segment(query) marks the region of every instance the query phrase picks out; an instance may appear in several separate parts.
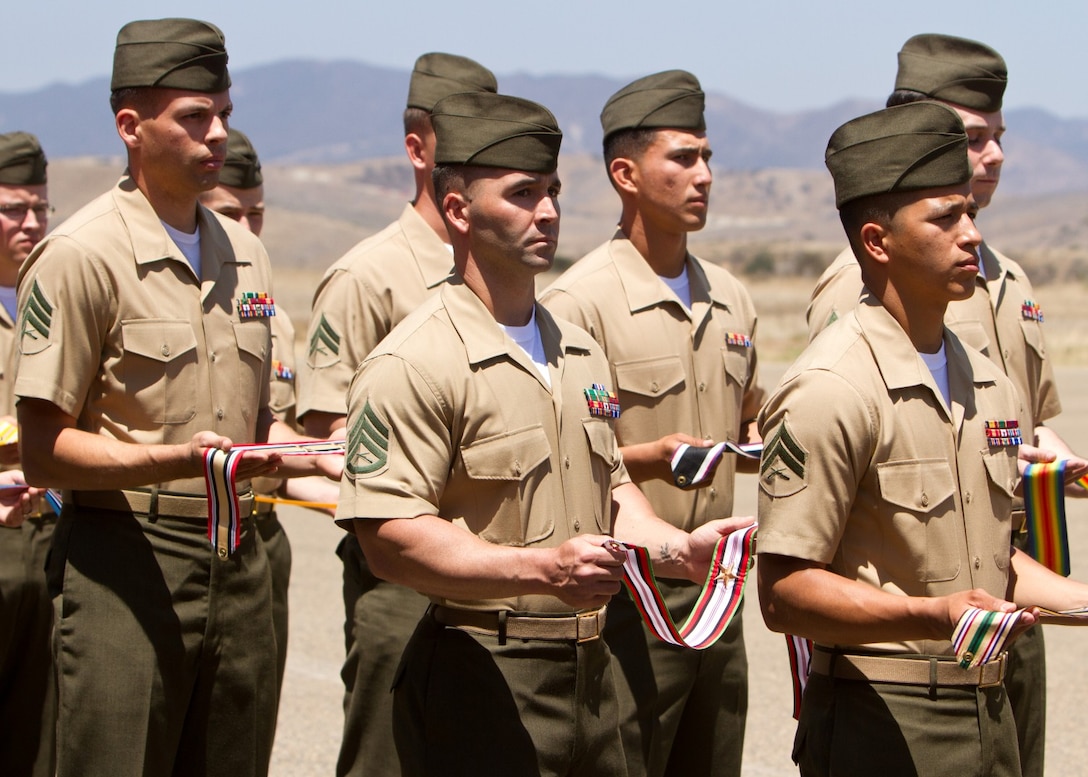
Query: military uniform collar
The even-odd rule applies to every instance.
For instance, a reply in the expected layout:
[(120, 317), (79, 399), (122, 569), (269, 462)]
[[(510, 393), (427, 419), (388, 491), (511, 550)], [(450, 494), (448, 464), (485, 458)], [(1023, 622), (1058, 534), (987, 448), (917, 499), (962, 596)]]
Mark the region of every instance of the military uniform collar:
[[(127, 229), (136, 263), (143, 265), (165, 260), (173, 260), (181, 263), (191, 270), (191, 266), (174, 241), (169, 237), (158, 215), (132, 179), (126, 175), (114, 189), (113, 198), (119, 214)], [(223, 227), (209, 210), (197, 204), (197, 221), (201, 234), (201, 260), (204, 279), (213, 282), (218, 278), (222, 265), (227, 261), (237, 261)]]
[[(452, 325), (464, 344), (469, 364), (476, 365), (494, 359), (506, 357), (520, 365), (540, 382), (540, 376), (525, 353), (508, 337), (477, 295), (465, 285), (460, 276), (454, 275), (440, 290), (442, 302)], [(585, 352), (585, 348), (564, 341), (560, 330), (556, 322), (543, 306), (536, 304), (535, 312), (546, 358), (553, 371), (560, 368), (563, 351)]]
[[(631, 312), (634, 313), (666, 302), (676, 302), (675, 296), (621, 230), (617, 230), (609, 244), (609, 252), (615, 266)], [(728, 307), (728, 300), (721, 298), (716, 290), (712, 289), (703, 269), (689, 253), (686, 258), (685, 263), (688, 274), (693, 309), (698, 305), (713, 302)]]
[[(865, 288), (855, 312), (861, 329), (870, 345), (874, 360), (888, 389), (897, 390), (923, 385), (930, 387), (940, 405), (944, 406), (943, 397), (931, 374), (904, 330), (873, 294)], [(953, 419), (958, 423), (962, 416), (962, 400), (969, 385), (994, 383), (991, 366), (986, 357), (962, 346), (957, 337), (946, 327), (944, 333)]]
[(448, 244), (443, 241), (409, 203), (405, 207), (399, 218), (399, 223), (409, 245), (409, 249), (427, 289), (434, 288), (447, 281), (454, 271), (452, 254)]

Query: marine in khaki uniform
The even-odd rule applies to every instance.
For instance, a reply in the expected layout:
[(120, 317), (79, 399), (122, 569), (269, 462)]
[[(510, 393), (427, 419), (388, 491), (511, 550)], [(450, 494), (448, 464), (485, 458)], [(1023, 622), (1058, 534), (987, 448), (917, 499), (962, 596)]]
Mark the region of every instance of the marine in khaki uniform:
[[(443, 53), (427, 53), (418, 58), (412, 72), (404, 117), (405, 147), (415, 177), (415, 197), (396, 222), (355, 246), (329, 269), (315, 293), (307, 340), (309, 347), (298, 410), (308, 433), (323, 437), (344, 424), (348, 387), (356, 368), (393, 327), (445, 283), (452, 270), (452, 257), (445, 226), (436, 207), (431, 173), (434, 167), (434, 134), (429, 113), (438, 100), (453, 93), (497, 90), (494, 74), (469, 58)], [(371, 573), (353, 535), (348, 534), (336, 550), (344, 565), (344, 584), (346, 660), (341, 673), (345, 684), (345, 723), (337, 770), (338, 777), (397, 777), (400, 773), (391, 733), (392, 698), (389, 692), (402, 650), (426, 606), (426, 599), (410, 589), (381, 581)]]
[[(210, 210), (234, 220), (259, 237), (263, 228), (265, 208), (263, 178), (259, 158), (249, 138), (237, 129), (229, 128), (226, 155), (217, 187), (200, 195), (200, 202)], [(255, 521), (269, 560), (272, 582), (273, 617), (277, 646), (277, 686), (282, 687), (288, 641), (288, 590), (292, 560), (290, 543), (271, 502), (262, 501), (255, 504)], [(281, 307), (270, 320), (271, 334), (271, 375), (269, 407), (275, 418), (291, 427), (296, 427), (296, 390), (295, 328), (286, 312)], [(269, 498), (281, 492), (287, 498), (314, 503), (334, 504), (338, 493), (337, 485), (323, 476), (290, 479), (262, 478), (254, 482), (255, 492)]]
[(651, 547), (661, 575), (702, 580), (714, 542), (745, 521), (713, 521), (689, 535), (659, 520), (625, 471), (609, 418), (586, 393), (612, 391), (608, 363), (591, 337), (534, 304), (534, 277), (552, 265), (559, 228), (557, 159), (561, 136), (553, 116), (540, 105), (512, 97), (478, 93), (453, 95), (437, 104), (432, 115), (436, 134), (436, 193), (453, 242), (456, 273), (443, 289), (400, 323), (359, 369), (349, 391), (348, 446), (338, 519), (352, 525), (376, 574), (427, 593), (433, 603), (405, 650), (395, 689), (394, 734), (405, 775), (626, 775), (607, 645), (598, 637), (606, 619), (604, 605), (620, 588), (623, 560), (609, 544), (609, 534)]
[[(0, 733), (0, 775), (48, 777), (54, 773), (55, 692), (49, 643), (52, 626), (52, 607), (47, 590), (44, 567), (56, 517), (48, 508), (42, 515), (43, 501), (36, 492), (34, 505), (17, 503), (0, 502), (0, 536)], [(0, 421), (14, 425), (13, 375), (16, 309), (16, 286), (20, 267), (47, 230), (49, 213), (46, 159), (37, 138), (26, 132), (0, 133), (0, 366)], [(18, 446), (15, 440), (0, 447), (0, 467), (18, 468)], [(14, 469), (3, 479), (7, 485), (24, 481), (20, 470)], [(4, 496), (17, 497), (18, 491), (3, 491)]]
[[(270, 352), (269, 316), (251, 313), (245, 295), (272, 293), (268, 258), (256, 236), (198, 205), (198, 194), (215, 186), (224, 160), (231, 103), (223, 34), (211, 24), (182, 18), (127, 23), (118, 34), (111, 87), (116, 128), (128, 152), (128, 171), (115, 188), (90, 203), (50, 234), (28, 258), (20, 282), (16, 397), (27, 480), (65, 489), (47, 574), (55, 608), (54, 654), (58, 678), (58, 775), (145, 775), (150, 774), (265, 775), (274, 726), (276, 653), (267, 558), (249, 520), (242, 521), (240, 546), (233, 555), (210, 548), (203, 457), (206, 448), (228, 449), (234, 442), (298, 439), (268, 409)], [(333, 457), (291, 457), (255, 450), (239, 458), (237, 477), (243, 514), (252, 508), (249, 479), (264, 474), (338, 474)]]
[[(966, 345), (981, 351), (1013, 381), (1024, 404), (1023, 428), (1035, 430), (1028, 440), (1064, 458), (1081, 461), (1055, 431), (1044, 424), (1062, 411), (1051, 364), (1046, 351), (1041, 308), (1030, 281), (1021, 267), (983, 241), (978, 248), (981, 265), (972, 296), (949, 303), (944, 322)], [(1001, 142), (1005, 129), (1001, 106), (1007, 83), (1007, 65), (998, 52), (980, 42), (939, 34), (921, 34), (908, 39), (900, 52), (895, 89), (888, 99), (888, 106), (927, 99), (939, 100), (955, 110), (965, 124), (969, 141), (968, 156), (972, 170), (971, 193), (978, 209), (988, 207), (999, 181), (1004, 158)], [(1034, 629), (1013, 644), (1007, 686), (1016, 717), (1021, 759), (1025, 776), (1044, 777), (1046, 697), (1045, 654), (1042, 629)], [(811, 338), (857, 304), (862, 288), (860, 268), (849, 248), (839, 256), (817, 282), (807, 314)], [(1026, 547), (1022, 505), (1017, 503), (1015, 543), (1021, 548)], [(1084, 487), (1069, 485), (1067, 495), (1081, 497), (1088, 495)]]
[[(680, 443), (701, 447), (717, 441), (756, 442), (755, 420), (764, 394), (758, 385), (754, 341), (757, 314), (746, 290), (730, 272), (688, 254), (687, 233), (704, 227), (712, 178), (704, 116), (704, 95), (695, 76), (683, 71), (667, 71), (637, 80), (610, 97), (602, 113), (605, 158), (611, 180), (623, 204), (619, 227), (612, 239), (577, 262), (540, 296), (549, 311), (586, 329), (606, 353), (622, 411), (614, 427), (629, 472), (659, 516), (685, 531), (732, 513), (736, 458), (728, 455), (700, 488), (682, 490), (674, 482), (669, 463)], [(616, 675), (629, 775), (739, 775), (747, 705), (747, 664), (740, 618), (734, 618), (727, 633), (708, 650), (696, 651), (662, 642), (646, 628), (636, 607), (625, 590), (611, 604), (605, 637), (621, 671)], [(689, 581), (662, 582), (664, 598), (674, 613), (689, 613), (702, 589)]]
[[(767, 626), (814, 640), (815, 648), (793, 752), (803, 775), (1021, 775), (1013, 717), (1002, 682), (1004, 659), (996, 659), (973, 670), (960, 669), (949, 638), (967, 607), (1009, 612), (1016, 604), (1066, 609), (1088, 604), (1088, 586), (1057, 576), (1011, 546), (1011, 508), (1018, 477), (1018, 439), (987, 435), (988, 421), (1015, 427), (1023, 416), (1021, 401), (1009, 379), (985, 357), (966, 346), (943, 324), (946, 304), (973, 293), (980, 237), (969, 214), (971, 172), (962, 120), (950, 108), (930, 101), (889, 108), (848, 122), (831, 135), (825, 159), (835, 181), (836, 203), (867, 287), (857, 308), (814, 342), (788, 371), (759, 416), (765, 443), (759, 481), (759, 591)], [(1031, 625), (1038, 611), (1029, 610), (1021, 623)]]

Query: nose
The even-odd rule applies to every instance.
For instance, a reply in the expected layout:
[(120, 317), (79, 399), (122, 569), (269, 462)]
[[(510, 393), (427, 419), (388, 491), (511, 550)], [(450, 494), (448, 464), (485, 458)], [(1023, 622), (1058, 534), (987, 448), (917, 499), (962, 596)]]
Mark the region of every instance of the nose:
[(697, 184), (702, 185), (709, 186), (712, 181), (713, 175), (708, 160), (702, 157), (698, 163), (698, 170), (696, 180)]
[(1004, 160), (1003, 150), (999, 140), (996, 138), (991, 138), (984, 148), (982, 156), (984, 163), (988, 166), (993, 166), (1002, 164)]
[(209, 130), (207, 140), (209, 142), (225, 142), (228, 134), (228, 127), (227, 120), (217, 115), (212, 120)]
[(536, 213), (538, 221), (545, 222), (549, 222), (558, 220), (560, 211), (558, 200), (552, 196), (544, 196), (541, 200)]
[(961, 241), (964, 246), (968, 246), (974, 249), (980, 245), (982, 238), (977, 228), (975, 220), (967, 213), (964, 213), (960, 220), (960, 226), (962, 230)]
[(33, 208), (29, 208), (22, 223), (22, 229), (26, 232), (30, 232), (43, 229), (47, 221), (47, 216), (43, 215), (39, 217)]

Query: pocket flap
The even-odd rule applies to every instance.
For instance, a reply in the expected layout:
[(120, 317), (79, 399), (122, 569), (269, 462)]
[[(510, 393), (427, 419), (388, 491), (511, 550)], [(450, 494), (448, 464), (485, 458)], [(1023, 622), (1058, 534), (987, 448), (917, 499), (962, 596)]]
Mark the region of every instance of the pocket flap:
[(122, 321), (122, 340), (125, 351), (134, 354), (161, 362), (169, 362), (196, 348), (196, 339), (189, 320), (170, 320), (142, 319), (137, 321)]
[(269, 330), (261, 320), (234, 323), (234, 330), (239, 349), (260, 359), (264, 359), (271, 345)]
[(539, 424), (481, 440), (460, 449), (467, 475), (474, 479), (497, 480), (520, 480), (542, 463), (550, 456), (550, 447), (546, 434)]
[(882, 497), (893, 504), (911, 511), (925, 513), (931, 512), (954, 494), (955, 486), (949, 463), (941, 458), (884, 462), (877, 465), (877, 474)]
[(620, 390), (650, 397), (655, 397), (663, 394), (683, 383), (685, 378), (683, 366), (678, 355), (615, 364), (617, 385)]
[(611, 465), (615, 462), (617, 445), (613, 431), (609, 423), (603, 420), (593, 419), (584, 419), (583, 423), (591, 452)]

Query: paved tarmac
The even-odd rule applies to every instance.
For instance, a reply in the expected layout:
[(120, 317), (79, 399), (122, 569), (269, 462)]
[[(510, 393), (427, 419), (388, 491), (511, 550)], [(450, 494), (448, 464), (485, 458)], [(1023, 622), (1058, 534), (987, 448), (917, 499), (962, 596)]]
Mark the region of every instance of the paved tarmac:
[[(339, 672), (343, 656), (343, 605), (340, 591), (341, 563), (333, 551), (342, 533), (327, 517), (295, 508), (281, 509), (281, 519), (291, 539), (294, 560), (290, 593), (290, 635), (288, 659), (271, 772), (272, 777), (331, 777), (334, 773), (342, 724), (342, 685)], [(750, 670), (751, 699), (744, 751), (743, 777), (777, 777), (797, 774), (789, 756), (794, 729), (787, 655), (783, 637), (764, 628), (752, 586), (744, 615)], [(1083, 732), (1084, 711), (1081, 706), (1088, 697), (1088, 677), (1082, 656), (1088, 651), (1088, 630), (1047, 626), (1048, 700), (1047, 774), (1066, 777), (1088, 773), (1088, 743)], [(1088, 451), (1088, 368), (1068, 368), (1057, 371), (1065, 411), (1052, 424), (1078, 452)], [(1088, 581), (1088, 500), (1071, 500), (1067, 506), (1074, 577)], [(757, 484), (753, 475), (738, 478), (735, 514), (754, 514)], [(773, 385), (783, 370), (783, 365), (763, 366), (763, 379)]]

